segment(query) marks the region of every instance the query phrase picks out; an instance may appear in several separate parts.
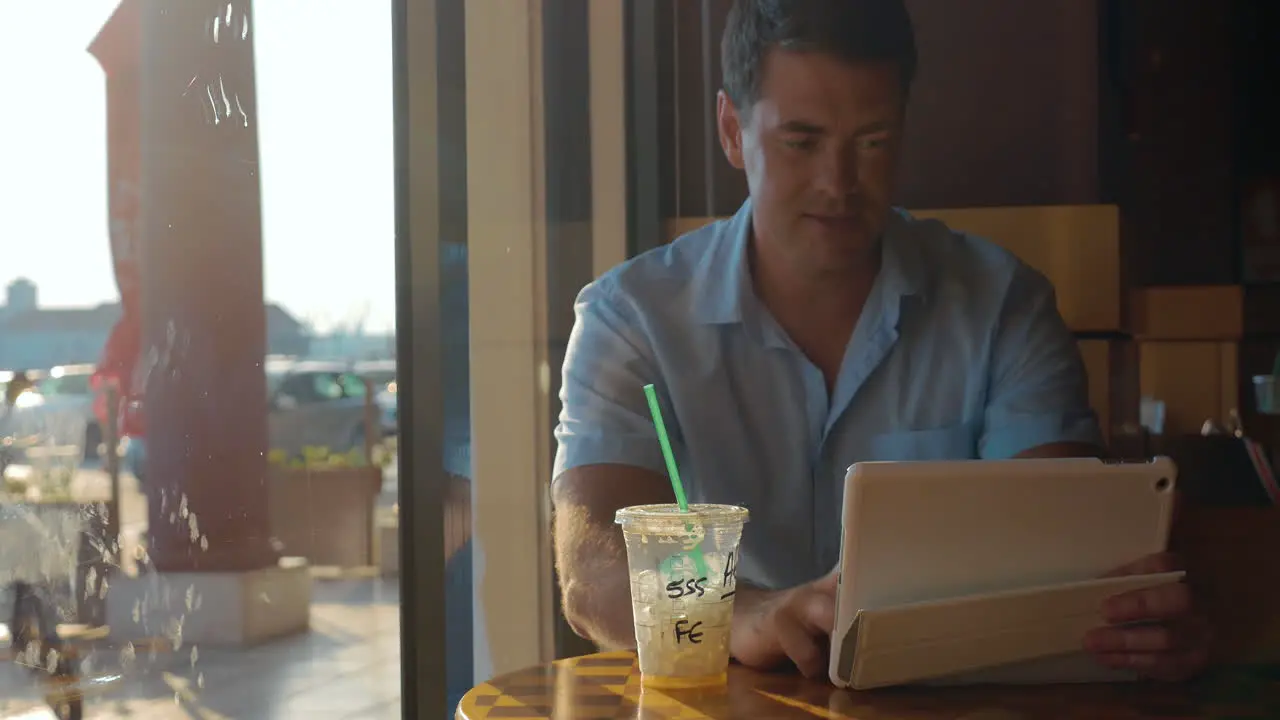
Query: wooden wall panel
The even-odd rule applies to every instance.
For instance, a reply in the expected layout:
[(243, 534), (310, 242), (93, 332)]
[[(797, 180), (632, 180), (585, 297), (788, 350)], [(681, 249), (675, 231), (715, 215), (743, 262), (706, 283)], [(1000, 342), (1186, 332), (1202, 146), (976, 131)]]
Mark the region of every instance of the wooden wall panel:
[(676, 0), (673, 13), (675, 92), (674, 104), (675, 130), (677, 215), (696, 215), (713, 214), (709, 201), (712, 191), (712, 176), (708, 173), (707, 150), (713, 142), (708, 130), (713, 83), (704, 64), (704, 12), (706, 0), (692, 2)]
[[(657, 154), (659, 206), (663, 218), (680, 215), (678, 195), (680, 184), (677, 179), (680, 171), (677, 132), (677, 126), (687, 126), (688, 122), (681, 117), (676, 101), (678, 80), (676, 69), (676, 46), (675, 22), (676, 0), (653, 0), (647, 3), (637, 3), (637, 7), (644, 6), (652, 12), (653, 36), (641, 40), (653, 42), (653, 74), (656, 78), (656, 98), (638, 98), (639, 102), (651, 101), (657, 106), (657, 147), (635, 149), (635, 155)], [(632, 49), (633, 62), (638, 58), (637, 51)], [(649, 239), (638, 239), (644, 245)]]
[(1122, 118), (1125, 141), (1119, 171), (1123, 173), (1120, 202), (1125, 211), (1125, 234), (1131, 283), (1135, 285), (1228, 284), (1237, 281), (1237, 241), (1235, 223), (1233, 152), (1232, 14), (1242, 3), (1213, 0), (1113, 0), (1117, 38), (1114, 71), (1125, 100)]
[(1119, 222), (1118, 207), (1106, 205), (948, 209), (944, 210), (912, 210), (915, 217), (941, 220), (952, 229), (992, 240), (1047, 276), (1055, 286), (1059, 309), (1071, 330), (1079, 332), (1114, 331), (1122, 330), (1122, 309)]
[(1141, 394), (1164, 402), (1166, 406), (1165, 435), (1198, 434), (1205, 420), (1226, 421), (1231, 410), (1239, 409), (1238, 345), (1233, 342), (1195, 341), (1141, 341), (1139, 345), (1139, 366)]
[(1103, 431), (1105, 437), (1112, 435), (1111, 402), (1112, 385), (1111, 380), (1112, 369), (1110, 341), (1105, 340), (1085, 339), (1078, 342), (1079, 349), (1088, 375), (1090, 405), (1098, 415), (1099, 424)]
[(1090, 404), (1097, 414), (1100, 426), (1106, 439), (1110, 442), (1117, 437), (1133, 431), (1138, 421), (1138, 375), (1136, 347), (1133, 342), (1123, 337), (1103, 338), (1085, 337), (1077, 341), (1088, 378)]
[[(992, 240), (1045, 274), (1056, 287), (1059, 310), (1074, 332), (1117, 332), (1123, 329), (1120, 260), (1119, 217), (1116, 206), (1052, 206), (931, 210), (913, 210), (915, 217), (941, 220), (953, 229)], [(716, 218), (675, 218), (666, 224), (666, 241), (711, 222)]]
[(694, 217), (733, 213), (747, 196), (745, 177), (727, 163), (719, 144), (715, 113), (716, 94), (723, 84), (720, 66), (720, 42), (732, 0), (654, 0), (652, 4), (658, 17), (658, 61), (661, 152), (670, 159), (661, 169), (665, 200), (662, 204), (666, 217)]
[(1100, 194), (1098, 175), (1099, 133), (1099, 21), (1097, 0), (965, 0), (907, 0), (916, 30), (921, 65), (908, 110), (908, 128), (900, 174), (899, 201), (907, 207), (960, 207), (1108, 203)]
[[(718, 139), (718, 131), (713, 117), (710, 126), (712, 153), (713, 157), (709, 158), (712, 166), (712, 176), (711, 205), (713, 213), (732, 214), (744, 201), (748, 194), (747, 184), (743, 173), (730, 165), (724, 157)], [(729, 11), (734, 0), (704, 0), (704, 5), (707, 9), (707, 37), (710, 42), (707, 52), (711, 88), (718, 90), (724, 86), (720, 58), (721, 40)], [(714, 113), (714, 100), (710, 107)]]
[(1240, 286), (1181, 286), (1140, 288), (1130, 294), (1130, 328), (1135, 336), (1146, 339), (1173, 340), (1237, 340), (1243, 335), (1243, 316), (1244, 294)]

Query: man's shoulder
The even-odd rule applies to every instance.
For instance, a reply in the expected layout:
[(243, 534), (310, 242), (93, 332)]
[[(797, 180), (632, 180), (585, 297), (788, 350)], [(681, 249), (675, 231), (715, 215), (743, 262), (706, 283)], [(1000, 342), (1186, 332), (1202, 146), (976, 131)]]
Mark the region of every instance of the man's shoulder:
[(1048, 278), (1013, 253), (990, 239), (952, 228), (940, 220), (916, 217), (905, 211), (899, 211), (902, 241), (929, 275), (936, 288), (956, 290), (963, 289), (970, 293), (987, 294), (1002, 298), (1013, 284), (1049, 285)]
[(686, 233), (671, 242), (636, 255), (605, 272), (584, 290), (593, 296), (607, 298), (611, 301), (650, 308), (654, 303), (668, 304), (677, 303), (686, 296), (693, 281), (707, 271), (712, 249), (728, 228), (730, 220), (719, 220)]

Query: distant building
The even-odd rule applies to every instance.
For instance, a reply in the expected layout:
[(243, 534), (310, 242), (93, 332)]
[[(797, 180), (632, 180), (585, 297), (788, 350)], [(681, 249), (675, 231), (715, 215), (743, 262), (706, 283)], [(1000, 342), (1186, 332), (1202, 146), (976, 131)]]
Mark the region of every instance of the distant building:
[[(122, 314), (119, 303), (104, 303), (95, 307), (75, 308), (39, 308), (37, 286), (29, 280), (20, 278), (10, 283), (6, 291), (5, 304), (0, 306), (0, 370), (45, 369), (60, 365), (97, 362), (110, 331)], [(310, 338), (304, 326), (277, 304), (267, 304), (266, 315), (268, 354), (293, 355), (307, 355), (310, 349)]]
[(391, 334), (373, 334), (342, 332), (334, 332), (315, 336), (311, 339), (309, 355), (311, 359), (350, 362), (376, 360), (395, 360), (395, 336)]
[(310, 351), (311, 339), (307, 328), (282, 307), (273, 303), (266, 303), (267, 355), (307, 356)]

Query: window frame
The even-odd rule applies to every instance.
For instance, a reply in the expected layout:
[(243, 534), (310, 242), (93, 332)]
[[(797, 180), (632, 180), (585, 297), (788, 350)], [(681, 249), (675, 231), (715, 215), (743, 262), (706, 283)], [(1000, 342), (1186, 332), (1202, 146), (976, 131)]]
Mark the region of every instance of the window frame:
[[(401, 468), (402, 658), (404, 717), (427, 717), (444, 703), (446, 658), (442, 548), (445, 475), (442, 462), (441, 289), (452, 269), (442, 265), (442, 181), (447, 176), (440, 151), (440, 85), (453, 81), (437, 40), (445, 18), (465, 15), (466, 204), (471, 436), (475, 682), (554, 659), (568, 647), (559, 614), (551, 549), (549, 484), (554, 442), (551, 434), (558, 411), (559, 359), (572, 324), (572, 298), (583, 285), (627, 256), (632, 209), (628, 201), (626, 15), (623, 6), (584, 0), (526, 0), (517, 11), (508, 4), (470, 0), (395, 0), (397, 194), (398, 396), (401, 433), (419, 441), (399, 444)], [(586, 88), (590, 101), (568, 118), (547, 86), (557, 81), (546, 52), (582, 53), (584, 40), (590, 73)], [(574, 159), (578, 197), (548, 196), (563, 165), (549, 166), (548, 157), (564, 162), (554, 139), (567, 123), (585, 123), (592, 139)], [(576, 13), (586, 37), (566, 37), (555, 25), (556, 13)]]
[[(401, 435), (429, 439), (442, 437), (443, 413), (441, 408), (439, 306), (439, 173), (437, 147), (437, 0), (393, 0), (392, 52), (394, 97), (397, 368), (401, 368), (397, 401)], [(444, 475), (440, 442), (398, 442), (400, 526), (401, 602), (401, 715), (406, 719), (435, 717), (447, 708), (444, 588)]]

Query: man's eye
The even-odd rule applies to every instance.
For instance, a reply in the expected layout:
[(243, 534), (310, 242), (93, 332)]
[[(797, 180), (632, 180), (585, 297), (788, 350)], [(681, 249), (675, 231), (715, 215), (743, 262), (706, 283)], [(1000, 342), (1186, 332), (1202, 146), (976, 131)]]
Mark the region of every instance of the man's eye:
[(889, 138), (886, 136), (872, 136), (861, 138), (858, 143), (859, 150), (879, 150), (885, 148), (889, 143)]
[(802, 138), (800, 139), (788, 139), (784, 140), (785, 145), (792, 149), (803, 151), (810, 151), (817, 147), (817, 141), (812, 138)]

